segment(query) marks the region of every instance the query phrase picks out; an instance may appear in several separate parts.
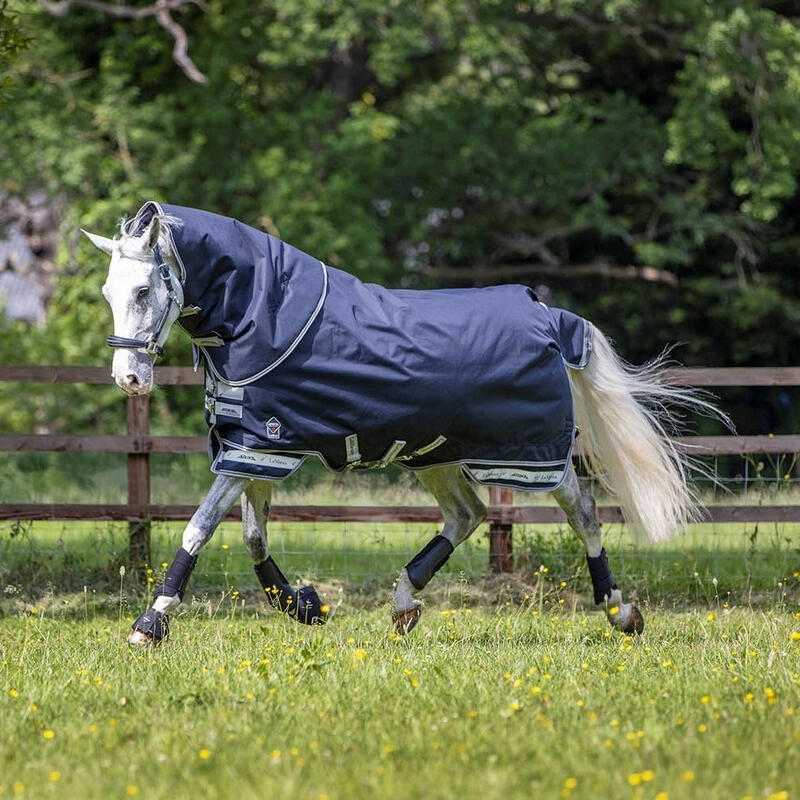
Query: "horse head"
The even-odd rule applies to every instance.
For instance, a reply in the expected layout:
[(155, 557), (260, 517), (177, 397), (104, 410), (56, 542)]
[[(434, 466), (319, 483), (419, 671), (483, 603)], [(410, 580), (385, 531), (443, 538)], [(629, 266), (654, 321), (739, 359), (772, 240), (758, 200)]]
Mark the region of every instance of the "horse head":
[(111, 256), (108, 275), (102, 289), (103, 295), (111, 307), (114, 324), (114, 334), (108, 337), (108, 344), (116, 349), (113, 359), (112, 376), (119, 387), (129, 395), (149, 394), (153, 387), (153, 364), (162, 351), (172, 325), (180, 314), (183, 303), (183, 291), (176, 272), (164, 256), (172, 259), (168, 233), (169, 218), (154, 213), (146, 224), (138, 217), (121, 225), (121, 236), (111, 239), (83, 231), (96, 247)]

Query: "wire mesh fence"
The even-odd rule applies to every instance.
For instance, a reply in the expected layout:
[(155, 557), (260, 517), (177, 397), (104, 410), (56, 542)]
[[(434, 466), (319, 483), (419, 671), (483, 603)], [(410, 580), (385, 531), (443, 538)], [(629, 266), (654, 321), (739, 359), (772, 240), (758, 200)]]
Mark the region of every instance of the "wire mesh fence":
[[(636, 545), (621, 523), (604, 525), (604, 542), (616, 575), (625, 588), (653, 601), (720, 602), (727, 600), (791, 599), (800, 596), (800, 523), (700, 523), (662, 545)], [(125, 523), (87, 522), (0, 522), (0, 592), (7, 598), (44, 592), (76, 592), (87, 586), (97, 591), (113, 591), (118, 584), (120, 566), (131, 572), (128, 553), (128, 527)], [(268, 531), (271, 553), (292, 581), (343, 582), (352, 588), (371, 587), (388, 594), (399, 569), (438, 531), (433, 523), (315, 522), (272, 522)], [(704, 458), (694, 476), (694, 487), (706, 504), (800, 505), (800, 486), (795, 455), (756, 458)], [(550, 586), (590, 599), (590, 590), (582, 545), (565, 524), (516, 525), (513, 532), (516, 576), (525, 582), (546, 578)], [(382, 481), (380, 476), (316, 477), (277, 488), (275, 503), (433, 504), (407, 473), (397, 473)], [(224, 523), (202, 554), (191, 583), (195, 591), (255, 590), (257, 584), (237, 523)], [(478, 582), (486, 578), (490, 556), (486, 524), (458, 549), (437, 578), (437, 583)], [(152, 523), (152, 582), (156, 582), (180, 544), (182, 523)], [(551, 495), (516, 493), (516, 504), (552, 504)], [(592, 478), (581, 479), (602, 503), (606, 500)], [(184, 474), (172, 463), (155, 472), (175, 476)], [(92, 479), (85, 472), (82, 477), (84, 491), (91, 491)], [(174, 498), (178, 480), (165, 490)], [(186, 503), (189, 489), (184, 485), (180, 498)]]

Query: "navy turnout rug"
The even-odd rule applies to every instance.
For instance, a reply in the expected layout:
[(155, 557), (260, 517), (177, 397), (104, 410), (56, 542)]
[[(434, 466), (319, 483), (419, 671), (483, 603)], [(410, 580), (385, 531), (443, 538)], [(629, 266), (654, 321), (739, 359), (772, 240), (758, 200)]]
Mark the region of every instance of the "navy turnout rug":
[(205, 402), (212, 472), (278, 481), (294, 473), (308, 456), (317, 456), (331, 470), (372, 468), (394, 463), (412, 469), (455, 463), (475, 482), (533, 490), (551, 490), (561, 484), (576, 433), (566, 368), (583, 369), (591, 352), (591, 325), (572, 313), (541, 304), (529, 288), (518, 285), (456, 290), (388, 290), (329, 266), (274, 237), (230, 218), (199, 210), (149, 202), (137, 213), (137, 228), (144, 229), (154, 213), (164, 213), (181, 221), (170, 227), (171, 245), (182, 272), (185, 308), (196, 306), (197, 312), (178, 320), (194, 341), (205, 367)]

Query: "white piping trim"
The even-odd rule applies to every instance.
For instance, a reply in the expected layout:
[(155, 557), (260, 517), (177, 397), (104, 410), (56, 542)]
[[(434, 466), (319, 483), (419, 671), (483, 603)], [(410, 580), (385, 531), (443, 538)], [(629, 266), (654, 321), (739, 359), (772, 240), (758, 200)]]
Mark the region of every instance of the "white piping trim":
[(276, 360), (257, 373), (247, 378), (233, 381), (222, 375), (215, 366), (206, 348), (201, 346), (200, 349), (206, 359), (206, 363), (212, 373), (217, 379), (235, 387), (244, 386), (257, 380), (276, 368), (291, 355), (314, 322), (322, 308), (327, 293), (328, 283), (327, 265), (320, 261), (323, 272), (323, 288), (316, 307), (294, 341)]
[(581, 357), (577, 364), (571, 363), (564, 358), (564, 362), (567, 367), (573, 370), (579, 371), (584, 369), (588, 364), (592, 353), (593, 339), (593, 332), (594, 328), (591, 322), (583, 318), (584, 326), (584, 330), (583, 345)]

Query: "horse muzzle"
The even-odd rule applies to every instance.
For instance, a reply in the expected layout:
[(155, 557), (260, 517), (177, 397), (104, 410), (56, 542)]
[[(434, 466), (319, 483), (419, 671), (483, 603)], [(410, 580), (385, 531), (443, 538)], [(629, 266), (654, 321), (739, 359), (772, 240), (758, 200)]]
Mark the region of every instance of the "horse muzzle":
[(117, 386), (128, 395), (132, 396), (149, 394), (153, 388), (153, 367), (152, 360), (148, 355), (134, 351), (126, 350), (120, 350), (115, 353), (113, 362), (112, 375)]

